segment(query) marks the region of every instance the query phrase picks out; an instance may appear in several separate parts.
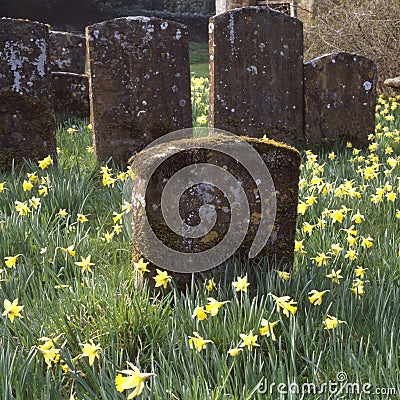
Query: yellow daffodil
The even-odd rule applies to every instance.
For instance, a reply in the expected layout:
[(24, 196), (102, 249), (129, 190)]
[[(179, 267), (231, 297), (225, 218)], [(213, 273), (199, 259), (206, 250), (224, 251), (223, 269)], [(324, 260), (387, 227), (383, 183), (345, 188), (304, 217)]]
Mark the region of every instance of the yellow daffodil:
[(52, 159), (49, 154), (49, 156), (48, 156), (42, 160), (41, 159), (38, 163), (39, 167), (43, 170), (47, 168), (54, 163)]
[(24, 180), (23, 183), (23, 191), (29, 191), (33, 188), (33, 184), (31, 182)]
[(325, 293), (329, 292), (329, 290), (319, 291), (315, 290), (311, 290), (308, 294), (310, 295), (308, 298), (311, 304), (317, 305), (321, 305), (322, 303), (322, 298)]
[(239, 355), (243, 350), (242, 348), (237, 348), (238, 347), (228, 350), (228, 354), (233, 357), (235, 357)]
[(337, 255), (339, 253), (343, 250), (343, 246), (342, 248), (339, 243), (333, 243), (331, 246), (331, 251), (333, 255)]
[(243, 347), (247, 346), (248, 350), (251, 350), (253, 346), (259, 346), (261, 345), (257, 344), (257, 340), (258, 336), (253, 334), (251, 330), (248, 334), (240, 334), (240, 338), (242, 339), (242, 343), (238, 346)]
[(260, 335), (264, 336), (271, 337), (273, 341), (276, 341), (276, 337), (273, 331), (273, 329), (279, 322), (280, 321), (271, 322), (263, 318), (262, 317), (261, 326), (263, 327), (259, 328)]
[(0, 182), (0, 193), (4, 192), (5, 190), (5, 182)]
[(75, 253), (74, 247), (76, 246), (72, 245), (71, 245), (66, 248), (61, 248), (63, 247), (59, 248), (64, 252), (72, 256), (73, 257), (74, 257), (76, 252)]
[(80, 344), (82, 347), (82, 353), (79, 357), (88, 357), (88, 361), (90, 366), (92, 366), (94, 362), (95, 358), (96, 358), (100, 359), (101, 347), (98, 345), (94, 344), (92, 340), (90, 340), (90, 343)]
[(212, 290), (216, 288), (216, 284), (215, 283), (214, 278), (212, 278), (208, 280), (206, 287), (207, 291), (211, 292)]
[(192, 318), (196, 318), (200, 321), (207, 319), (207, 313), (203, 307), (197, 306), (194, 310), (192, 316)]
[(328, 256), (324, 253), (317, 253), (316, 257), (311, 259), (315, 260), (316, 263), (318, 267), (320, 267), (327, 264), (327, 262), (331, 257)]
[[(128, 395), (127, 399), (129, 400), (141, 394), (143, 390), (145, 380), (156, 374), (150, 373), (144, 373), (140, 372), (139, 368), (128, 362), (127, 364), (132, 369), (118, 371), (122, 373), (116, 375), (115, 382), (117, 392), (122, 392), (126, 390), (133, 389), (133, 392)], [(128, 375), (124, 377), (122, 374)]]
[(358, 277), (362, 279), (364, 278), (365, 273), (368, 268), (358, 267), (354, 269), (354, 270), (356, 277)]
[(269, 294), (274, 300), (276, 304), (278, 313), (282, 309), (283, 312), (288, 318), (290, 314), (294, 315), (297, 311), (297, 307), (293, 305), (298, 303), (293, 300), (294, 299), (290, 299), (290, 296), (283, 296), (279, 297), (270, 293)]
[(34, 197), (33, 197), (29, 200), (29, 203), (34, 209), (38, 209), (39, 205), (40, 207), (41, 202), (40, 198)]
[(89, 255), (85, 258), (81, 256), (81, 261), (79, 262), (75, 262), (75, 266), (76, 265), (81, 267), (83, 271), (87, 270), (92, 273), (91, 266), (96, 264), (93, 263), (89, 261), (91, 261), (91, 255)]
[(343, 278), (344, 277), (340, 275), (341, 271), (341, 269), (340, 269), (336, 271), (333, 268), (331, 274), (327, 274), (326, 277), (331, 278), (334, 283), (339, 283), (339, 280)]
[(345, 255), (345, 259), (349, 259), (351, 261), (355, 261), (353, 260), (357, 259), (357, 255), (359, 255), (353, 250), (351, 249), (347, 251)]
[(242, 291), (247, 292), (247, 288), (251, 284), (247, 282), (247, 275), (242, 278), (238, 276), (237, 281), (233, 282), (232, 285), (236, 290), (237, 292)]
[(16, 317), (23, 318), (23, 317), (20, 313), (24, 307), (25, 306), (19, 306), (18, 303), (18, 298), (12, 302), (7, 299), (4, 300), (4, 311), (2, 314), (3, 316), (7, 316), (11, 322), (12, 323), (14, 322), (14, 318)]
[(368, 249), (372, 247), (373, 245), (373, 240), (369, 235), (367, 238), (363, 237), (361, 237), (361, 246)]
[(193, 335), (195, 336), (189, 336), (189, 345), (191, 349), (195, 349), (199, 352), (205, 349), (208, 343), (212, 343), (212, 341), (211, 340), (207, 340), (200, 336), (197, 332), (193, 332)]
[(78, 213), (77, 216), (77, 221), (81, 223), (87, 222), (88, 220), (88, 219), (85, 215)]
[(29, 207), (28, 206), (26, 200), (25, 202), (15, 201), (15, 208), (17, 212), (18, 212), (20, 216), (24, 216), (28, 214), (31, 211)]
[(40, 338), (39, 341), (44, 341), (45, 343), (41, 345), (38, 346), (39, 351), (41, 352), (47, 365), (47, 366), (51, 367), (52, 363), (57, 364), (60, 358), (60, 349), (55, 347), (59, 338), (62, 335), (60, 335), (53, 339), (52, 339), (45, 337)]
[(209, 312), (212, 317), (213, 315), (213, 317), (217, 315), (220, 308), (225, 304), (229, 302), (230, 301), (225, 301), (221, 302), (211, 297), (209, 297), (208, 299), (207, 297), (208, 303), (205, 307), (206, 307), (206, 311), (208, 311)]
[(147, 264), (148, 266), (149, 262), (144, 262), (144, 260), (142, 257), (138, 262), (134, 262), (134, 270), (142, 275), (146, 272), (150, 272), (147, 268)]
[(166, 289), (169, 282), (171, 282), (172, 278), (168, 274), (166, 271), (162, 271), (158, 269), (156, 269), (157, 275), (154, 277), (153, 278), (155, 281), (155, 287), (159, 287), (163, 286), (164, 289)]
[(4, 257), (5, 265), (9, 268), (16, 268), (16, 264), (18, 259), (22, 254), (18, 254), (15, 256), (8, 256)]
[(278, 276), (280, 277), (283, 282), (285, 282), (289, 280), (290, 278), (290, 273), (289, 273), (285, 271), (277, 271)]
[(338, 320), (337, 318), (332, 316), (328, 315), (323, 323), (324, 326), (325, 324), (325, 329), (330, 330), (335, 328), (340, 324), (345, 323), (345, 321)]
[(60, 209), (58, 213), (56, 215), (59, 217), (63, 218), (67, 216), (68, 215), (68, 211), (67, 213), (66, 209)]

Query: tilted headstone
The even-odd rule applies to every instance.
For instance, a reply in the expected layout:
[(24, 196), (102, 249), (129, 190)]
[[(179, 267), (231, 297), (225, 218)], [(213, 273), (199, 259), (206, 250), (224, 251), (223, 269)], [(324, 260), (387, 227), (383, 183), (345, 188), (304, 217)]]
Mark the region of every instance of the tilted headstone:
[(85, 74), (86, 52), (86, 43), (84, 35), (75, 34), (67, 32), (55, 31), (50, 31), (50, 58), (51, 68), (53, 72), (58, 71), (70, 72), (80, 74)]
[(53, 72), (52, 77), (54, 92), (54, 110), (57, 117), (64, 118), (66, 117), (89, 118), (90, 114), (89, 99), (89, 84), (87, 76), (68, 72)]
[(189, 54), (187, 29), (184, 25), (160, 19), (143, 17), (125, 17), (99, 23), (86, 28), (89, 63), (89, 84), (95, 155), (98, 160), (106, 160), (111, 157), (117, 163), (126, 163), (130, 157), (155, 139), (167, 133), (178, 129), (190, 127), (192, 123), (191, 106)]
[(13, 160), (18, 165), (25, 159), (41, 159), (49, 155), (56, 156), (55, 120), (52, 99), (51, 75), (49, 66), (48, 29), (46, 25), (36, 22), (4, 18), (0, 18), (0, 169), (11, 169)]
[(304, 140), (303, 125), (303, 33), (301, 21), (265, 7), (248, 7), (234, 10), (210, 18), (210, 125), (237, 134), (260, 138), (265, 135), (270, 138), (294, 145)]
[(365, 57), (359, 55), (346, 53), (334, 53), (321, 56), (308, 61), (304, 65), (305, 103), (305, 133), (309, 144), (336, 142), (339, 138), (352, 142), (356, 145), (363, 146), (368, 144), (367, 136), (375, 131), (375, 116), (376, 94), (377, 70), (375, 62)]
[[(175, 140), (143, 150), (131, 159), (130, 163), (136, 176), (133, 186), (132, 196), (133, 230), (134, 237), (133, 261), (137, 262), (143, 257), (147, 260), (161, 260), (161, 265), (149, 265), (150, 286), (154, 281), (150, 278), (156, 274), (156, 268), (169, 271), (179, 289), (184, 289), (191, 281), (191, 274), (209, 263), (216, 267), (207, 271), (217, 279), (223, 275), (218, 266), (231, 255), (247, 257), (254, 243), (261, 238), (260, 252), (251, 260), (251, 266), (266, 265), (266, 259), (272, 261), (273, 268), (289, 268), (293, 261), (295, 232), (297, 214), (300, 155), (296, 149), (272, 140), (220, 135), (200, 138)], [(175, 226), (176, 221), (182, 221), (186, 224), (181, 232)], [(229, 282), (236, 278), (233, 270), (225, 277)], [(207, 231), (197, 232), (200, 225), (210, 225)], [(199, 168), (188, 174), (186, 169), (194, 167)], [(214, 209), (216, 214), (215, 221), (212, 216)], [(261, 168), (268, 168), (266, 174)], [(240, 238), (240, 232), (244, 232), (244, 236)], [(160, 240), (166, 248), (159, 244)], [(147, 227), (146, 219), (151, 229)]]

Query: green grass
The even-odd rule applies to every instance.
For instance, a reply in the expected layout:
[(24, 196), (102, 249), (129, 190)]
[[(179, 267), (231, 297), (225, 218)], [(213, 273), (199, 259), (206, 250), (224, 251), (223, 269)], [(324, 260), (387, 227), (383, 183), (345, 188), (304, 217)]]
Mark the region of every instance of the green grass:
[(197, 77), (201, 77), (208, 78), (209, 74), (209, 62), (208, 47), (208, 43), (198, 42), (189, 42), (190, 58), (190, 68), (191, 72)]
[[(337, 399), (398, 398), (394, 393), (384, 398), (372, 394), (378, 388), (395, 388), (399, 394), (400, 292), (399, 186), (400, 118), (395, 99), (381, 100), (377, 113), (377, 129), (370, 143), (377, 143), (377, 149), (357, 150), (338, 146), (333, 152), (302, 152), (303, 162), (300, 186), (300, 203), (315, 200), (298, 219), (296, 240), (304, 245), (303, 252), (297, 251), (290, 279), (283, 283), (273, 265), (266, 264), (255, 272), (248, 260), (226, 266), (235, 269), (237, 276), (254, 275), (248, 292), (236, 292), (233, 287), (218, 286), (209, 293), (205, 286), (206, 282), (196, 282), (187, 294), (159, 291), (157, 297), (147, 289), (135, 290), (129, 231), (123, 221), (114, 221), (123, 210), (124, 176), (110, 166), (106, 174), (114, 183), (104, 187), (104, 165), (97, 165), (89, 151), (92, 144), (88, 121), (72, 120), (58, 123), (57, 136), (59, 149), (58, 164), (42, 170), (36, 163), (27, 163), (23, 169), (0, 175), (4, 187), (0, 194), (0, 302), (17, 300), (24, 307), (12, 323), (5, 314), (0, 321), (0, 399), (36, 400), (75, 399), (125, 399), (132, 391), (117, 392), (115, 382), (118, 371), (128, 369), (128, 361), (144, 372), (155, 373), (147, 381), (140, 398), (165, 400), (246, 399)], [(370, 392), (351, 395), (330, 393), (322, 384), (336, 383), (340, 371), (347, 373), (347, 383), (368, 384)], [(194, 307), (206, 305), (210, 296), (227, 303), (220, 308), (218, 314), (201, 321), (192, 318)], [(278, 384), (315, 384), (322, 393), (300, 395), (279, 393)], [(297, 302), (297, 312), (288, 316), (279, 311), (269, 293), (289, 297)], [(206, 114), (207, 81), (197, 80), (194, 98), (199, 98), (195, 118)], [(45, 344), (41, 337), (57, 338), (54, 347), (60, 356), (47, 366), (39, 346)], [(246, 348), (236, 357), (228, 356), (228, 350), (239, 346), (242, 341), (240, 334), (258, 334), (257, 346)], [(364, 295), (357, 297), (351, 290), (355, 280), (355, 267), (367, 268), (363, 281)], [(40, 205), (24, 216), (15, 211), (15, 201), (28, 202), (33, 197), (40, 198)], [(82, 354), (82, 345), (91, 342), (102, 347), (91, 366)], [(274, 329), (277, 341), (259, 334), (262, 318), (279, 322)], [(195, 332), (211, 342), (200, 352), (190, 349), (189, 338)], [(345, 258), (350, 245), (345, 230), (352, 226), (355, 230), (357, 259)], [(312, 290), (328, 290), (320, 306), (310, 304), (308, 293)], [(323, 322), (328, 314), (345, 322), (330, 330), (324, 329)], [(36, 175), (38, 181), (29, 192), (22, 189), (28, 173)], [(341, 269), (342, 278), (338, 284), (325, 276), (333, 270)], [(332, 219), (332, 211), (347, 208), (341, 223)], [(5, 266), (4, 257), (19, 255), (15, 268)], [(76, 264), (91, 255), (91, 272)], [(326, 265), (318, 266), (315, 259), (322, 251), (328, 256)], [(120, 224), (122, 231), (107, 242), (105, 235), (112, 232)], [(376, 177), (366, 178), (366, 167), (375, 167)], [(382, 189), (382, 200), (376, 204), (370, 198)], [(353, 219), (358, 209), (365, 219), (358, 225)], [(302, 231), (305, 223), (315, 225), (311, 235)], [(361, 245), (363, 237), (372, 239), (372, 247), (366, 248)], [(330, 248), (336, 242), (344, 249), (335, 255)], [(47, 196), (38, 194), (44, 185), (50, 189)], [(88, 222), (77, 221), (78, 214), (86, 215)], [(59, 217), (59, 209), (65, 209), (68, 215)], [(398, 197), (393, 201), (389, 200), (391, 191)], [(73, 245), (74, 255), (65, 250)], [(345, 180), (354, 180), (353, 185), (345, 184)]]

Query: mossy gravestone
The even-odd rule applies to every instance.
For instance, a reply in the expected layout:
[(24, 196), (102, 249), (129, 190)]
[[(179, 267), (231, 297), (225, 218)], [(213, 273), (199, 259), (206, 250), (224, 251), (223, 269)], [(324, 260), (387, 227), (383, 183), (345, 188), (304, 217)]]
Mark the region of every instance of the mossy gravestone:
[[(129, 161), (136, 175), (132, 196), (133, 212), (133, 261), (138, 262), (141, 258), (162, 260), (157, 266), (149, 264), (150, 273), (145, 274), (151, 285), (157, 268), (168, 271), (178, 288), (183, 289), (191, 282), (193, 272), (204, 270), (207, 263), (217, 266), (232, 255), (243, 257), (250, 256), (254, 242), (261, 239), (259, 251), (250, 263), (256, 268), (258, 264), (265, 265), (265, 258), (277, 263), (271, 265), (289, 268), (293, 260), (298, 197), (298, 184), (300, 160), (299, 152), (293, 148), (274, 141), (233, 136), (217, 135), (210, 137), (177, 140), (157, 145), (139, 153)], [(265, 174), (256, 172), (256, 160), (257, 156), (267, 170)], [(218, 280), (222, 272), (218, 267), (205, 272)], [(228, 283), (236, 278), (232, 269), (227, 276)], [(198, 168), (185, 177), (187, 168)], [(184, 235), (179, 233), (179, 225), (183, 221), (183, 229)], [(245, 234), (241, 237), (237, 236), (239, 231)], [(211, 184), (218, 178), (218, 184)], [(250, 152), (255, 150), (255, 156)], [(246, 156), (247, 162), (242, 161)]]
[(233, 10), (216, 16), (210, 19), (210, 37), (209, 41), (210, 53), (210, 125), (236, 134), (261, 138), (265, 135), (270, 138), (294, 145), (304, 140), (303, 125), (303, 33), (301, 21), (265, 7), (246, 7)]
[(41, 23), (5, 18), (0, 18), (0, 170), (10, 170), (14, 159), (16, 165), (22, 163), (23, 159), (41, 159), (49, 155), (56, 157), (55, 118), (51, 98), (52, 94), (51, 77), (49, 65), (48, 30), (47, 26)]
[(368, 144), (368, 135), (374, 133), (375, 127), (375, 115), (377, 70), (375, 62), (365, 57), (359, 55), (346, 53), (334, 53), (321, 56), (306, 62), (304, 66), (305, 98), (305, 129), (306, 137), (310, 145), (322, 144), (328, 146), (340, 139), (349, 141), (358, 146), (363, 147)]
[(191, 127), (192, 121), (190, 91), (190, 76), (188, 38), (187, 28), (180, 24), (155, 18), (139, 17), (126, 17), (107, 21), (86, 27), (86, 31), (89, 60), (89, 71), (91, 111), (93, 130), (95, 155), (98, 160), (106, 160), (111, 157), (117, 164), (126, 164), (130, 156), (141, 150), (148, 144), (160, 136), (178, 129)]

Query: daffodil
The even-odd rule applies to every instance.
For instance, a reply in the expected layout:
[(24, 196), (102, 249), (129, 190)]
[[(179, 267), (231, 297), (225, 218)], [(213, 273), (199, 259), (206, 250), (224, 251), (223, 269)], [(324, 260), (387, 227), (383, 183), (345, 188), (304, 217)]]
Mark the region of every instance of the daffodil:
[(43, 170), (47, 168), (54, 163), (52, 159), (49, 154), (49, 156), (48, 156), (42, 160), (41, 159), (38, 163), (39, 167)]
[(4, 192), (5, 190), (5, 182), (0, 182), (0, 193)]
[(67, 213), (66, 209), (60, 209), (58, 213), (56, 215), (59, 217), (63, 218), (67, 216), (68, 215), (68, 211)]
[(164, 289), (166, 289), (169, 282), (171, 282), (172, 278), (168, 274), (168, 272), (159, 270), (160, 269), (156, 269), (157, 275), (154, 277), (153, 278), (155, 281), (155, 287), (159, 287), (163, 286)]
[(192, 316), (192, 318), (196, 318), (200, 321), (206, 319), (207, 319), (207, 313), (204, 308), (205, 307), (197, 306), (194, 310)]
[(40, 198), (34, 197), (33, 197), (29, 200), (29, 203), (34, 209), (38, 209), (39, 205), (40, 207), (41, 202)]
[(208, 280), (206, 287), (207, 291), (211, 292), (214, 288), (215, 290), (216, 285), (214, 279), (215, 278), (212, 278)]
[(72, 256), (73, 257), (74, 257), (76, 252), (75, 252), (74, 248), (76, 247), (73, 245), (71, 245), (66, 248), (61, 247), (60, 250), (61, 250), (66, 253)]
[(211, 297), (209, 297), (208, 299), (207, 297), (208, 303), (205, 307), (207, 312), (208, 311), (209, 312), (211, 316), (216, 316), (218, 313), (220, 308), (225, 304), (229, 302), (230, 301), (224, 301), (222, 302), (215, 299)]
[(325, 329), (330, 330), (335, 328), (340, 324), (345, 323), (345, 321), (338, 320), (336, 317), (328, 315), (323, 323), (324, 326), (325, 324)]
[(50, 367), (51, 367), (52, 363), (56, 364), (59, 361), (60, 357), (60, 349), (55, 346), (57, 343), (61, 335), (60, 335), (53, 339), (47, 337), (43, 337), (38, 340), (40, 341), (44, 341), (45, 343), (41, 345), (38, 346), (39, 351), (41, 352), (44, 358), (46, 364)]
[(141, 259), (137, 262), (134, 262), (134, 270), (142, 275), (146, 272), (150, 272), (147, 268), (148, 262), (144, 262), (144, 260), (143, 258), (139, 258)]
[(32, 187), (33, 189), (33, 184), (31, 182), (24, 180), (23, 183), (23, 191), (31, 191)]
[(14, 256), (8, 256), (4, 257), (5, 265), (9, 268), (15, 268), (18, 258), (23, 254), (18, 254)]
[(247, 275), (242, 278), (238, 276), (237, 281), (233, 282), (232, 285), (236, 290), (237, 292), (242, 291), (247, 292), (247, 288), (251, 284), (247, 282)]
[(333, 268), (331, 274), (327, 274), (326, 277), (331, 278), (334, 283), (339, 283), (339, 280), (343, 278), (344, 277), (340, 275), (341, 271), (341, 269), (340, 269), (336, 271)]
[(327, 264), (327, 262), (331, 257), (328, 256), (324, 253), (317, 253), (316, 257), (311, 259), (315, 260), (316, 263), (318, 267), (322, 266)]
[(289, 280), (290, 278), (290, 273), (289, 273), (285, 271), (277, 271), (278, 276), (280, 277), (283, 282), (285, 282)]
[(75, 262), (75, 266), (76, 265), (81, 267), (83, 271), (87, 270), (90, 272), (92, 272), (91, 267), (92, 265), (96, 265), (95, 264), (91, 262), (91, 255), (89, 255), (85, 258), (81, 256), (81, 261), (77, 262)]
[(28, 206), (26, 200), (25, 202), (15, 201), (15, 208), (17, 212), (18, 212), (20, 216), (24, 216), (28, 214), (31, 211), (29, 207)]
[(7, 316), (11, 322), (12, 323), (14, 322), (14, 318), (16, 317), (23, 318), (23, 317), (20, 313), (24, 307), (25, 306), (19, 306), (18, 303), (18, 298), (12, 302), (7, 299), (4, 300), (4, 311), (2, 314), (3, 316)]
[(372, 247), (373, 245), (373, 240), (369, 235), (367, 238), (363, 237), (361, 237), (361, 246), (368, 249)]
[(90, 340), (90, 343), (80, 344), (82, 347), (82, 353), (79, 357), (88, 357), (88, 361), (90, 366), (92, 366), (94, 362), (95, 358), (96, 358), (100, 359), (101, 347), (98, 345), (94, 344), (92, 340)]
[(358, 267), (354, 269), (354, 270), (356, 277), (358, 277), (362, 279), (364, 278), (365, 273), (368, 268)]
[(257, 340), (258, 336), (253, 334), (251, 330), (248, 334), (240, 334), (240, 338), (242, 339), (242, 343), (238, 346), (243, 347), (247, 346), (248, 350), (251, 350), (253, 346), (259, 346), (259, 344), (257, 344)]
[[(144, 373), (140, 372), (139, 368), (128, 362), (128, 365), (131, 369), (119, 371), (120, 373), (116, 375), (115, 382), (117, 392), (122, 392), (130, 389), (134, 389), (127, 397), (128, 400), (132, 399), (138, 395), (140, 395), (143, 390), (145, 380), (156, 374), (150, 373)], [(126, 375), (128, 376), (123, 376), (122, 374)]]
[(311, 304), (317, 305), (321, 305), (322, 303), (322, 298), (325, 293), (329, 292), (329, 290), (319, 291), (315, 290), (311, 290), (308, 294), (310, 295), (308, 298)]
[(275, 302), (277, 307), (277, 311), (280, 312), (281, 308), (285, 316), (289, 317), (290, 314), (294, 315), (297, 311), (297, 307), (293, 305), (298, 304), (292, 299), (290, 299), (290, 296), (283, 296), (279, 297), (270, 293), (268, 294), (271, 295)]
[(239, 355), (243, 350), (242, 348), (237, 348), (238, 347), (228, 350), (228, 354), (233, 357), (235, 357)]
[(208, 343), (212, 343), (212, 341), (211, 340), (207, 340), (205, 339), (196, 332), (192, 332), (194, 336), (189, 336), (189, 345), (191, 349), (195, 349), (199, 352), (205, 349)]
[(263, 318), (261, 321), (261, 328), (259, 328), (260, 335), (264, 336), (271, 337), (273, 341), (276, 341), (276, 337), (273, 331), (273, 329), (279, 322), (280, 321), (271, 322)]
[(85, 215), (78, 213), (77, 216), (77, 221), (81, 223), (87, 222), (88, 220), (88, 219)]

